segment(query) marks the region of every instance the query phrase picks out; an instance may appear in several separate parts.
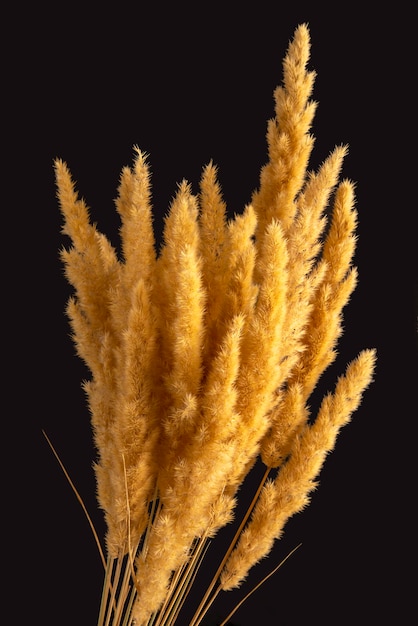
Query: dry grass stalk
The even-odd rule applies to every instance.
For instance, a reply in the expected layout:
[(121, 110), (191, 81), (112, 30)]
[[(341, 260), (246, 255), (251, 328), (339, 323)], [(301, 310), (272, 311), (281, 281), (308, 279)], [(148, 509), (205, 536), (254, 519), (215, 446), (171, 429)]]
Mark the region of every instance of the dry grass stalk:
[[(375, 351), (365, 349), (348, 367), (333, 393), (325, 397), (315, 420), (309, 421), (308, 400), (322, 373), (335, 358), (337, 341), (342, 331), (342, 312), (355, 286), (357, 273), (353, 266), (356, 220), (353, 183), (339, 178), (347, 147), (337, 147), (315, 174), (306, 172), (314, 140), (310, 132), (316, 104), (310, 99), (315, 75), (307, 69), (310, 46), (308, 26), (298, 26), (285, 56), (283, 84), (275, 90), (275, 116), (268, 124), (269, 161), (261, 171), (260, 185), (243, 214), (228, 220), (214, 164), (204, 167), (198, 197), (184, 180), (179, 187), (166, 219), (161, 250), (157, 252), (152, 223), (149, 170), (145, 155), (137, 149), (133, 168), (123, 168), (116, 207), (121, 219), (122, 259), (90, 220), (87, 206), (77, 195), (66, 163), (56, 159), (55, 167), (59, 200), (64, 220), (63, 232), (71, 238), (72, 248), (61, 251), (67, 277), (76, 291), (67, 306), (77, 352), (91, 370), (91, 380), (85, 384), (98, 454), (96, 466), (98, 498), (107, 522), (107, 567), (98, 626), (160, 626), (174, 624), (195, 576), (209, 539), (233, 518), (238, 489), (259, 456), (266, 466), (265, 476), (246, 517), (192, 623), (197, 626), (218, 591), (239, 586), (255, 563), (268, 554), (288, 519), (306, 505), (327, 453), (333, 448), (339, 429), (347, 423), (372, 379)], [(270, 468), (279, 468), (275, 479), (268, 479)], [(331, 223), (325, 217), (332, 197)]]

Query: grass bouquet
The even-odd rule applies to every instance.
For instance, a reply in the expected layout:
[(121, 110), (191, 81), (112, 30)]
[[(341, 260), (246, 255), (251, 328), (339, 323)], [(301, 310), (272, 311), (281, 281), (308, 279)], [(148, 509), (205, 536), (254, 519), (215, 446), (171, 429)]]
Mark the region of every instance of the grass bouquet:
[(269, 553), (288, 519), (306, 506), (328, 451), (333, 449), (339, 430), (349, 421), (374, 373), (375, 350), (365, 349), (352, 361), (312, 416), (307, 402), (321, 375), (336, 357), (336, 344), (342, 332), (342, 312), (356, 285), (357, 271), (353, 264), (357, 218), (353, 183), (339, 178), (347, 147), (337, 146), (315, 172), (307, 169), (314, 142), (310, 129), (317, 105), (311, 98), (315, 75), (307, 69), (311, 38), (306, 24), (297, 26), (284, 58), (282, 84), (274, 91), (275, 115), (267, 125), (268, 160), (260, 172), (259, 186), (242, 213), (229, 218), (218, 180), (216, 165), (211, 162), (203, 168), (197, 195), (186, 181), (180, 183), (165, 218), (162, 244), (157, 248), (153, 226), (150, 173), (146, 155), (136, 148), (132, 166), (122, 168), (116, 206), (120, 219), (121, 254), (91, 221), (87, 205), (78, 195), (66, 162), (55, 160), (57, 191), (64, 222), (63, 230), (73, 244), (61, 252), (68, 280), (74, 288), (67, 310), (77, 351), (92, 373), (85, 385), (97, 455), (95, 466), (98, 501), (106, 520), (103, 597), (98, 612), (98, 626), (165, 626), (177, 624), (208, 543), (234, 517), (240, 486), (257, 461), (266, 468), (254, 497), (189, 626), (198, 626), (218, 593), (239, 587), (252, 567)]

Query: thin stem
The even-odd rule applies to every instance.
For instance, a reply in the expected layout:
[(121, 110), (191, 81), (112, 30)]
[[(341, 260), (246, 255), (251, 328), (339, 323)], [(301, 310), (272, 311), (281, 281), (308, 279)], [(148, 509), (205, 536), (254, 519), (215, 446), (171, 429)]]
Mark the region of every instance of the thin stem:
[(134, 602), (137, 591), (135, 586), (132, 586), (129, 601), (126, 608), (125, 616), (123, 621), (122, 626), (128, 626), (131, 624), (132, 620), (132, 612), (131, 614), (133, 604)]
[(272, 576), (277, 572), (277, 571), (285, 562), (302, 544), (298, 544), (271, 572), (267, 575), (248, 593), (246, 595), (234, 608), (220, 625), (221, 626), (225, 626), (230, 619), (245, 601), (265, 582)]
[(201, 537), (196, 541), (192, 550), (192, 554), (187, 563), (185, 563), (181, 569), (181, 577), (176, 585), (176, 589), (169, 606), (169, 619), (166, 624), (170, 625), (175, 624), (176, 620), (185, 600), (191, 585), (196, 575), (202, 560), (202, 552), (204, 548), (206, 539), (205, 537)]
[(105, 575), (102, 592), (101, 601), (98, 620), (98, 626), (103, 626), (104, 622), (105, 614), (108, 603), (109, 592), (112, 587), (111, 582), (111, 575), (113, 568), (114, 559), (108, 557)]
[[(200, 624), (204, 616), (206, 615), (210, 608), (213, 604), (222, 588), (221, 587), (219, 583), (218, 586), (215, 590), (212, 595), (207, 601), (204, 607), (204, 608), (198, 617), (198, 619), (196, 623), (196, 626)], [(214, 586), (215, 585), (212, 585), (212, 590)], [(216, 584), (216, 580), (215, 583), (213, 584)]]
[(111, 590), (111, 594), (109, 603), (108, 608), (107, 618), (104, 626), (109, 626), (113, 609), (116, 614), (116, 591), (119, 585), (121, 575), (122, 565), (121, 566), (122, 561), (122, 557), (118, 557), (116, 560), (116, 565), (114, 573), (113, 582), (113, 586)]
[(183, 563), (176, 571), (171, 581), (170, 588), (167, 594), (164, 602), (159, 611), (158, 617), (156, 619), (154, 626), (161, 626), (168, 623), (167, 621), (168, 617), (172, 611), (177, 597), (179, 593), (182, 586), (181, 581), (182, 576), (185, 570), (185, 563)]
[(153, 523), (161, 511), (162, 505), (160, 499), (157, 500), (158, 489), (158, 485), (156, 483), (155, 487), (154, 494), (149, 515), (147, 527), (144, 540), (141, 551), (141, 558), (145, 559), (148, 549), (148, 545), (149, 537)]
[(107, 566), (105, 557), (96, 531), (91, 518), (83, 501), (77, 489), (71, 479), (64, 465), (54, 447), (52, 443), (44, 430), (42, 430), (43, 434), (45, 437), (66, 478), (77, 498), (86, 516), (95, 539), (102, 562), (105, 570)]
[(184, 604), (185, 600), (196, 577), (198, 571), (201, 565), (205, 555), (209, 546), (209, 543), (206, 543), (207, 539), (202, 537), (199, 542), (198, 548), (193, 558), (195, 562), (191, 568), (189, 568), (188, 574), (184, 586), (184, 591), (177, 605), (176, 611), (173, 618), (173, 624), (174, 624)]
[[(270, 472), (271, 468), (267, 467), (265, 472), (260, 482), (257, 490), (248, 508), (244, 517), (231, 542), (229, 547), (224, 556), (196, 612), (191, 621), (189, 626), (198, 626), (201, 622), (203, 618), (213, 601), (213, 600), (208, 604), (208, 599), (231, 553), (234, 548), (243, 529), (255, 505), (266, 480)], [(219, 591), (218, 588), (215, 595), (218, 595)]]
[(118, 594), (118, 605), (115, 610), (114, 621), (114, 626), (118, 626), (123, 618), (125, 604), (129, 593), (130, 587), (129, 582), (131, 578), (131, 566), (132, 558), (130, 554), (126, 559), (124, 573), (121, 585)]

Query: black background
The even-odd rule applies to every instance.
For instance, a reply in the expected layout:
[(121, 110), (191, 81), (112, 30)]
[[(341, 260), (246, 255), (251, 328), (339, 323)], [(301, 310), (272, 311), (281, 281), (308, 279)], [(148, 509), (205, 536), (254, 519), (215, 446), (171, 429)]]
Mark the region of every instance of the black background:
[[(197, 192), (201, 169), (212, 158), (216, 163), (229, 212), (241, 212), (257, 185), (260, 168), (266, 160), (265, 124), (273, 114), (273, 90), (281, 79), (281, 62), (298, 23), (308, 22), (312, 41), (310, 68), (318, 72), (313, 97), (320, 103), (312, 130), (317, 138), (310, 166), (316, 168), (337, 144), (350, 144), (342, 175), (357, 182), (359, 284), (345, 312), (345, 330), (335, 365), (326, 373), (312, 401), (313, 408), (362, 348), (377, 347), (378, 363), (375, 378), (351, 424), (342, 431), (335, 450), (327, 460), (310, 507), (290, 520), (269, 558), (254, 569), (243, 589), (220, 597), (205, 624), (215, 626), (252, 587), (299, 543), (303, 543), (285, 565), (243, 605), (230, 622), (235, 625), (274, 624), (281, 626), (394, 623), (407, 624), (414, 620), (415, 514), (415, 442), (417, 366), (416, 319), (416, 143), (414, 85), (416, 75), (410, 5), (404, 3), (366, 14), (363, 5), (293, 4), (259, 2), (248, 4), (225, 3), (170, 3), (66, 6), (22, 8), (5, 13), (2, 49), (3, 81), (3, 305), (5, 360), (3, 419), (4, 541), (10, 592), (5, 599), (14, 616), (9, 623), (88, 626), (95, 625), (102, 581), (101, 563), (86, 519), (42, 435), (43, 428), (53, 442), (85, 502), (101, 535), (105, 529), (96, 504), (92, 462), (94, 457), (89, 420), (80, 381), (89, 375), (73, 350), (64, 308), (71, 291), (63, 275), (58, 250), (69, 242), (60, 234), (61, 220), (55, 195), (53, 158), (66, 160), (100, 230), (118, 247), (118, 221), (114, 204), (121, 167), (132, 163), (134, 143), (150, 155), (156, 234), (160, 237), (162, 220), (179, 181), (186, 178)], [(211, 548), (202, 578), (211, 574), (229, 533)], [(242, 487), (243, 497), (252, 491), (254, 476)]]

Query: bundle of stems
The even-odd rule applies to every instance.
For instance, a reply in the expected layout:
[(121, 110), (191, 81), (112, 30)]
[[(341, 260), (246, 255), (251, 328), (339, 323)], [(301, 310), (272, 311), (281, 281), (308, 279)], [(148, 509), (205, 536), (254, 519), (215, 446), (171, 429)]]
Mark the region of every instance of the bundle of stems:
[(122, 169), (116, 207), (120, 217), (121, 254), (91, 222), (87, 204), (78, 195), (67, 165), (58, 158), (55, 163), (58, 197), (64, 220), (63, 230), (73, 244), (61, 252), (67, 278), (74, 289), (67, 308), (77, 352), (92, 373), (85, 385), (97, 453), (95, 468), (99, 503), (107, 524), (104, 586), (98, 626), (165, 626), (175, 624), (210, 540), (233, 519), (239, 488), (258, 459), (266, 471), (245, 517), (190, 625), (199, 625), (217, 593), (239, 587), (252, 567), (269, 553), (289, 517), (306, 507), (327, 453), (333, 449), (338, 432), (349, 421), (374, 373), (375, 350), (365, 349), (349, 364), (332, 392), (325, 395), (314, 419), (307, 403), (322, 373), (336, 359), (336, 344), (342, 332), (342, 312), (356, 286), (357, 270), (353, 265), (357, 220), (353, 182), (338, 179), (347, 147), (338, 145), (315, 172), (307, 169), (314, 142), (310, 129), (317, 104), (311, 98), (315, 75), (307, 69), (311, 41), (307, 24), (297, 26), (284, 59), (282, 84), (274, 91), (275, 115), (267, 125), (268, 161), (261, 171), (259, 187), (242, 213), (229, 218), (218, 181), (216, 167), (211, 161), (203, 170), (197, 196), (186, 181), (180, 183), (165, 219), (163, 241), (157, 250), (153, 226), (150, 174), (146, 155), (136, 148), (133, 166)]

